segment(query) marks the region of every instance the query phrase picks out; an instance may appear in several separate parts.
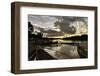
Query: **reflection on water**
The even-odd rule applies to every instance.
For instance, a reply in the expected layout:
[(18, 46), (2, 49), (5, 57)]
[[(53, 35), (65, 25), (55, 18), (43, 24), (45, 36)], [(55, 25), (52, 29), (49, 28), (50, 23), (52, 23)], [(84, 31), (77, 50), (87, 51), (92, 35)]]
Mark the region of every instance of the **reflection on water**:
[[(81, 41), (80, 42), (77, 41), (71, 44), (52, 44), (52, 46), (44, 46), (43, 50), (50, 54), (50, 55), (53, 56), (54, 58), (56, 58), (56, 59), (75, 59), (75, 58), (80, 58), (81, 53), (83, 53), (83, 55), (87, 57), (86, 55), (84, 55), (85, 53), (84, 52), (87, 52), (87, 42), (85, 41), (84, 42), (81, 42)], [(78, 52), (80, 51), (81, 53)], [(81, 52), (82, 50), (83, 52)], [(80, 47), (80, 48), (79, 47)], [(81, 49), (80, 48), (81, 48)]]
[(87, 58), (88, 56), (87, 45), (87, 41), (73, 41), (75, 42), (67, 43), (62, 43), (50, 44), (46, 45), (48, 44), (37, 45), (35, 44), (31, 45), (34, 46), (34, 49), (32, 49), (32, 57), (30, 54), (29, 60), (44, 60), (59, 59), (72, 59), (83, 58)]
[(77, 50), (77, 46), (74, 46), (66, 44), (58, 44), (57, 46), (57, 43), (55, 47), (55, 45), (51, 47), (47, 46), (48, 47), (44, 47), (44, 50), (55, 58), (60, 59), (64, 59), (75, 58), (79, 58), (79, 56)]

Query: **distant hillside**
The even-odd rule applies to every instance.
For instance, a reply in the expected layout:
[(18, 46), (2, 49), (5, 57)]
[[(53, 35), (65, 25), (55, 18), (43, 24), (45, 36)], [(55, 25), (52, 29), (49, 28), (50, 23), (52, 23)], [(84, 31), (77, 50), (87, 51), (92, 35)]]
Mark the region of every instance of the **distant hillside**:
[(80, 40), (83, 41), (88, 40), (88, 35), (86, 33), (85, 35), (77, 36), (75, 36), (63, 38), (65, 40), (74, 40), (72, 41), (76, 40)]

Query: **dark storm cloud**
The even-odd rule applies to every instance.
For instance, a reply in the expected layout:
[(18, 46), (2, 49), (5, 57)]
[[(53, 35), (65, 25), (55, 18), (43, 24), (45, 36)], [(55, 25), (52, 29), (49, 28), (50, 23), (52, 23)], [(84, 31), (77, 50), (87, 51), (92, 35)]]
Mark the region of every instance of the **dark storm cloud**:
[(68, 33), (72, 33), (71, 34), (76, 32), (76, 28), (78, 28), (74, 26), (70, 26), (70, 24), (76, 21), (81, 21), (85, 23), (85, 26), (87, 26), (87, 18), (85, 17), (67, 17), (69, 16), (65, 17), (67, 16), (63, 16), (59, 18), (59, 17), (57, 18), (62, 20), (61, 21), (57, 21), (55, 22), (55, 26), (59, 25), (61, 30), (64, 32)]
[(45, 31), (50, 31), (55, 32), (53, 31), (59, 32), (63, 32), (73, 34), (77, 31), (76, 28), (78, 27), (74, 26), (70, 26), (70, 24), (76, 21), (81, 21), (85, 23), (86, 24), (82, 26), (87, 26), (88, 24), (87, 25), (88, 21), (87, 23), (88, 20), (87, 19), (89, 18), (85, 17), (75, 17), (71, 16), (73, 17), (69, 16), (52, 16), (38, 15), (29, 15), (28, 17), (28, 21), (32, 23), (33, 25), (33, 26), (37, 27), (40, 31), (44, 32)]

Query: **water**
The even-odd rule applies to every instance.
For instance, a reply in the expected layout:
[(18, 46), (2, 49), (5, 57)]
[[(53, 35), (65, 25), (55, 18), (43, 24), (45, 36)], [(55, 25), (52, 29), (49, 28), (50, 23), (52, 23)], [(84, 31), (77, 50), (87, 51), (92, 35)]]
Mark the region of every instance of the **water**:
[(44, 48), (44, 52), (45, 51), (55, 58), (58, 59), (69, 59), (72, 58), (70, 59), (75, 58), (80, 58), (78, 53), (77, 50), (77, 46), (74, 46), (66, 44), (56, 44), (56, 47), (55, 45), (51, 47), (48, 46)]
[[(83, 57), (83, 58), (86, 58), (87, 57), (87, 54), (86, 53), (87, 53), (87, 41), (76, 41), (77, 42), (71, 43), (71, 44), (67, 44), (67, 43), (66, 44), (60, 44), (59, 42), (58, 44), (52, 44), (47, 46), (47, 45), (46, 46), (39, 46), (42, 47), (43, 50), (55, 58), (57, 59), (76, 59), (76, 58), (80, 58), (81, 55), (81, 53), (86, 56), (86, 57)], [(80, 48), (82, 48), (80, 49)], [(82, 51), (82, 52), (81, 51)], [(85, 54), (86, 54), (86, 55)]]
[[(35, 55), (36, 53), (36, 55), (32, 57), (30, 54), (29, 61), (31, 56), (31, 60), (44, 60), (59, 59), (72, 59), (87, 58), (88, 56), (88, 47), (87, 49), (88, 45), (87, 47), (87, 41), (78, 41), (70, 42), (72, 41), (67, 41), (64, 43), (65, 42), (61, 43), (59, 42), (60, 43), (52, 44), (45, 44), (39, 45), (33, 44), (32, 47), (33, 48), (32, 51)], [(31, 54), (33, 55), (32, 52)], [(69, 43), (66, 43), (67, 42)]]

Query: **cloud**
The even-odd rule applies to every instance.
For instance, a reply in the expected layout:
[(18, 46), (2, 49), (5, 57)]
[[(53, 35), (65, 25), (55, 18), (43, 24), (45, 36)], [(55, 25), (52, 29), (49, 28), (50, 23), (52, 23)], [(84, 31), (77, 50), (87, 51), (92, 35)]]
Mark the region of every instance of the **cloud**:
[[(55, 23), (56, 27), (58, 25), (63, 32), (72, 34), (82, 32), (83, 31), (84, 33), (87, 29), (87, 24), (88, 26), (87, 22), (88, 24), (87, 20), (88, 21), (87, 17), (73, 17), (69, 16), (71, 17), (67, 16), (63, 16), (59, 19), (63, 18), (62, 19), (61, 21), (56, 21), (56, 25)], [(79, 23), (81, 24), (78, 24)]]
[[(42, 31), (50, 31), (63, 32), (72, 34), (77, 33), (80, 31), (80, 32), (85, 31), (87, 31), (88, 23), (87, 25), (88, 21), (88, 18), (86, 17), (75, 17), (71, 16), (73, 17), (69, 16), (52, 16), (38, 15), (28, 15), (28, 21), (31, 22), (34, 27), (36, 27)], [(77, 23), (77, 22), (81, 23), (78, 28)]]

